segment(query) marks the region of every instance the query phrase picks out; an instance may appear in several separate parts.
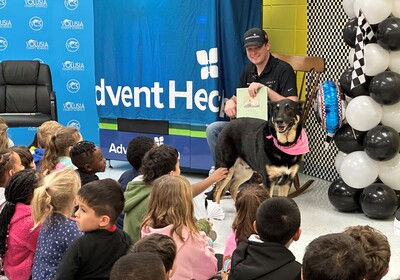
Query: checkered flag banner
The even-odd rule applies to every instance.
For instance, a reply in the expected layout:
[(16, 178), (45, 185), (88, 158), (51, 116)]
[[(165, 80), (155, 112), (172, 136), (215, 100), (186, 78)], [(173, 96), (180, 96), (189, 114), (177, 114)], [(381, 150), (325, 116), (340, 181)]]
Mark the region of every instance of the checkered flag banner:
[(366, 82), (364, 71), (365, 60), (364, 59), (364, 46), (370, 42), (371, 42), (374, 37), (374, 33), (371, 27), (367, 21), (360, 8), (358, 19), (358, 24), (356, 34), (355, 46), (354, 61), (353, 65), (354, 69), (352, 73), (351, 88), (352, 89)]

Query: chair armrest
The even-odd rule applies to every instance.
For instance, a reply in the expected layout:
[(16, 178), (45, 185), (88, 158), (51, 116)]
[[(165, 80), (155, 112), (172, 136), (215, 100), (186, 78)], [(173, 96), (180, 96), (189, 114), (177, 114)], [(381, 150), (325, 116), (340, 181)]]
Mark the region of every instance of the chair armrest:
[(58, 121), (57, 110), (56, 98), (55, 91), (51, 91), (50, 93), (50, 97), (51, 115), (53, 119), (53, 120)]

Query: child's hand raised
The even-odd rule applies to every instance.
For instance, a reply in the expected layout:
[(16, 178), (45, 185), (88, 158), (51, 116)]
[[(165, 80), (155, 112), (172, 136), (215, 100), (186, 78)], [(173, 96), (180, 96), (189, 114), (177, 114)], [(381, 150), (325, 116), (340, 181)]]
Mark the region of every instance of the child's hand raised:
[(222, 167), (217, 169), (208, 177), (213, 180), (212, 181), (216, 183), (217, 182), (227, 177), (228, 169), (226, 168), (222, 168)]

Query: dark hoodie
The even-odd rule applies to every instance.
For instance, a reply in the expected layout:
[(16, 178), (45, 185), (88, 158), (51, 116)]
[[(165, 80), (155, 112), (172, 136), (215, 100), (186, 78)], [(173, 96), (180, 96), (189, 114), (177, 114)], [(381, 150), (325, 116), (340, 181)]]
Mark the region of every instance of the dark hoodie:
[[(281, 244), (272, 242), (250, 241), (246, 239), (238, 245), (232, 256), (231, 269), (228, 280), (294, 280), (301, 279), (301, 264), (296, 261), (294, 256), (291, 251)], [(249, 240), (253, 240), (252, 235)]]

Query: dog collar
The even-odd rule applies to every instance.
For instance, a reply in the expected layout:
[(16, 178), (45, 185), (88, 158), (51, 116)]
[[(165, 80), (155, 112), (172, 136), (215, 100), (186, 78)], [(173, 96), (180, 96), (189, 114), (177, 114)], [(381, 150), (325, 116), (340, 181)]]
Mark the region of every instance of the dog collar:
[(297, 141), (293, 144), (289, 146), (283, 146), (279, 144), (277, 139), (271, 135), (266, 136), (267, 140), (272, 138), (275, 146), (283, 152), (290, 155), (301, 155), (306, 153), (309, 152), (308, 139), (304, 129), (302, 129)]

